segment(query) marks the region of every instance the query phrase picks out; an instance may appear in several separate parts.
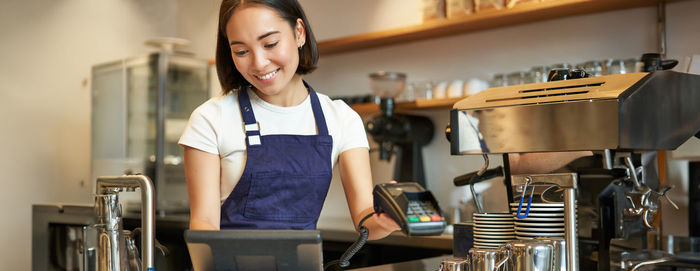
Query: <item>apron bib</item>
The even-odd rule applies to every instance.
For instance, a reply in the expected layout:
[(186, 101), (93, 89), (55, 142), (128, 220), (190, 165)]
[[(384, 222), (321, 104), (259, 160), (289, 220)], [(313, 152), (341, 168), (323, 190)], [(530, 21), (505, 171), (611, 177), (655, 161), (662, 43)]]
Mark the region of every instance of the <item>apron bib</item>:
[(247, 156), (245, 167), (240, 180), (221, 207), (221, 229), (315, 229), (332, 177), (331, 157), (333, 144), (316, 92), (304, 82), (309, 91), (310, 98), (318, 133), (317, 135), (271, 135), (261, 136), (246, 88), (238, 92), (238, 102), (245, 124)]

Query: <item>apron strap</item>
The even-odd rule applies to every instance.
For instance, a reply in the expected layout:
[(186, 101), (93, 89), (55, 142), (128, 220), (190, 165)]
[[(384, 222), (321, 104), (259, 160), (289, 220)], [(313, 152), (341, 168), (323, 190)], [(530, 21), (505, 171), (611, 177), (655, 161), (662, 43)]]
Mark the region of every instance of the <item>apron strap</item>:
[[(239, 91), (237, 91), (239, 107), (245, 124), (246, 142), (248, 146), (261, 144), (261, 136), (258, 122), (256, 120), (252, 107), (248, 93), (248, 87), (244, 87)], [(329, 135), (326, 121), (317, 94), (307, 82), (303, 81), (304, 85), (308, 88), (311, 100), (311, 104), (317, 128), (318, 135), (323, 136)]]
[(248, 93), (248, 87), (245, 87), (238, 91), (237, 90), (239, 107), (242, 114), (243, 120), (245, 124), (244, 129), (246, 133), (246, 142), (247, 146), (257, 145), (261, 145), (261, 136), (258, 122), (256, 121)]
[(328, 130), (325, 118), (318, 97), (316, 93), (310, 85), (305, 81), (303, 81), (304, 84), (309, 90), (311, 98), (311, 104), (315, 119), (318, 132), (318, 135), (324, 136), (328, 135)]

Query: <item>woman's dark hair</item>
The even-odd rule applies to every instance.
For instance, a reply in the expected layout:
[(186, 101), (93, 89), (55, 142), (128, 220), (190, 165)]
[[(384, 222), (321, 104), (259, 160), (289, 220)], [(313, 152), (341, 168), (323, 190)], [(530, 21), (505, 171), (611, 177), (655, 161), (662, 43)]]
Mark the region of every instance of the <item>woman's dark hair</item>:
[(315, 70), (318, 59), (318, 54), (317, 45), (309, 23), (300, 5), (297, 0), (222, 0), (219, 14), (216, 55), (216, 65), (218, 77), (224, 94), (240, 89), (245, 86), (250, 85), (244, 78), (236, 68), (232, 59), (231, 51), (226, 31), (226, 26), (235, 9), (243, 5), (247, 5), (256, 4), (266, 6), (277, 11), (282, 18), (288, 22), (293, 30), (299, 17), (305, 25), (306, 37), (305, 43), (299, 52), (299, 64), (296, 71), (297, 74), (306, 74)]

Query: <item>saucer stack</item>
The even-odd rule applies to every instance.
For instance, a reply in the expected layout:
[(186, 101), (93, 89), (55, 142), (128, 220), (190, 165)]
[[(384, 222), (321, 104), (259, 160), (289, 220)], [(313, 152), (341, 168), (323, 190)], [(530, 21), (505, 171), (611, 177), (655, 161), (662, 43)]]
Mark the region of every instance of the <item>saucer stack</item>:
[[(518, 207), (519, 203), (510, 203), (510, 208), (514, 222), (515, 235), (517, 239), (534, 239), (535, 237), (542, 238), (556, 238), (565, 236), (565, 228), (564, 203), (532, 203), (530, 207), (530, 211), (526, 218), (517, 218)], [(521, 215), (525, 215), (527, 208), (524, 202), (521, 211)]]
[(496, 248), (513, 240), (516, 238), (514, 227), (513, 215), (509, 213), (474, 213), (472, 217), (473, 221), (474, 247), (479, 248)]

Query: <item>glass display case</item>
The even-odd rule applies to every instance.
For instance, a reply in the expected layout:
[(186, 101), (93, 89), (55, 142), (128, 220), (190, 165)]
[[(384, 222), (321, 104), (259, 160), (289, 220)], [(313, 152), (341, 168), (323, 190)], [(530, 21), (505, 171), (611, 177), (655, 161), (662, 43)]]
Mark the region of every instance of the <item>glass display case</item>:
[(208, 61), (195, 58), (191, 55), (174, 53), (165, 50), (142, 56), (96, 65), (92, 69), (92, 179), (96, 180), (98, 176), (115, 176), (134, 173), (144, 173), (154, 181), (156, 192), (156, 207), (158, 211), (183, 212), (188, 211), (188, 204), (183, 162), (183, 149), (177, 143), (193, 110), (208, 99), (211, 87)]

